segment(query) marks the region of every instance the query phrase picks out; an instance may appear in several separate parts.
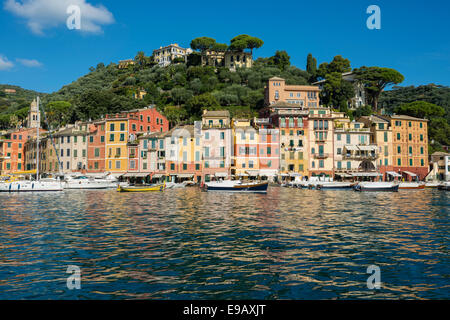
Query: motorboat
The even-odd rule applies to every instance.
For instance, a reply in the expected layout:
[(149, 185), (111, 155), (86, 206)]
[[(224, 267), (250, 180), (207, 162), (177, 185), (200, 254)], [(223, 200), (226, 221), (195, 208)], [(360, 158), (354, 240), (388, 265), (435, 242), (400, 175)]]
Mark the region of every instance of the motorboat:
[(425, 185), (424, 183), (416, 182), (400, 182), (399, 185), (399, 190), (408, 190), (421, 189), (425, 189)]
[(448, 181), (446, 182), (445, 182), (438, 186), (438, 190), (441, 190), (450, 191), (450, 182)]
[(108, 182), (109, 181), (92, 178), (90, 178), (86, 176), (81, 175), (79, 176), (67, 176), (64, 181), (64, 189), (106, 189), (110, 187), (110, 183)]
[(268, 185), (268, 181), (254, 182), (244, 182), (240, 180), (222, 180), (220, 181), (209, 182), (205, 183), (205, 187), (206, 191), (212, 191), (235, 192), (246, 192), (263, 193), (267, 192)]
[(122, 186), (119, 183), (117, 190), (119, 192), (145, 192), (160, 191), (164, 191), (166, 186), (165, 182), (164, 184), (146, 185), (130, 186), (126, 187)]
[(361, 182), (354, 186), (354, 190), (357, 191), (391, 191), (395, 192), (398, 191), (399, 185), (398, 183), (390, 182)]
[(357, 184), (353, 182), (341, 182), (333, 181), (331, 182), (327, 182), (317, 183), (315, 187), (317, 190), (324, 189), (351, 189)]
[(46, 178), (38, 180), (15, 179), (7, 180), (1, 183), (0, 184), (0, 192), (27, 192), (50, 191), (63, 191), (63, 187), (61, 181), (56, 179)]
[(440, 181), (429, 181), (425, 182), (425, 188), (437, 188), (443, 183)]

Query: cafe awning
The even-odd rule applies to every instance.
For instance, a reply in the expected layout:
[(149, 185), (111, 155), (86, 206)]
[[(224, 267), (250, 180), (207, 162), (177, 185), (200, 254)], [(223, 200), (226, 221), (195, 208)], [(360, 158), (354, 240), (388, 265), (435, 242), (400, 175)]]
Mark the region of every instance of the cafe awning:
[(345, 173), (337, 173), (334, 175), (337, 175), (341, 177), (346, 178), (352, 177), (352, 175)]
[(267, 170), (261, 169), (260, 172), (260, 176), (272, 177), (277, 175), (277, 170)]
[(213, 175), (215, 175), (215, 177), (227, 177), (228, 175), (228, 173), (226, 172), (217, 172)]
[(301, 177), (302, 175), (303, 174), (295, 173), (289, 173), (289, 176), (294, 177)]
[(417, 175), (411, 172), (407, 171), (404, 171), (402, 172), (412, 177), (416, 177)]
[(359, 172), (355, 173), (352, 173), (352, 176), (355, 177), (375, 177), (382, 176), (382, 174), (375, 172)]
[(156, 174), (155, 174), (151, 177), (156, 178), (160, 178), (166, 175), (158, 173)]
[(389, 171), (385, 172), (389, 175), (393, 176), (394, 177), (400, 177), (403, 175), (396, 173), (398, 172)]
[(126, 178), (129, 177), (145, 177), (151, 174), (149, 173), (143, 173), (133, 172), (129, 172), (121, 176)]
[(258, 176), (259, 174), (259, 170), (247, 170), (246, 173), (250, 176)]
[(177, 174), (178, 178), (191, 178), (195, 175), (194, 174), (190, 174), (184, 173), (186, 174)]

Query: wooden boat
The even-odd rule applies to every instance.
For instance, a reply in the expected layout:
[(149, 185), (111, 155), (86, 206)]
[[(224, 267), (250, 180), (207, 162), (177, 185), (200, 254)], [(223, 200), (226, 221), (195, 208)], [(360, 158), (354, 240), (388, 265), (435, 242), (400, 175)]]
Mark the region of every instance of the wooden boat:
[(397, 192), (399, 187), (399, 183), (387, 182), (359, 182), (354, 188), (355, 191), (386, 191)]
[(349, 182), (340, 182), (334, 181), (332, 182), (325, 182), (316, 184), (315, 188), (318, 190), (323, 189), (352, 189), (356, 184), (357, 183)]
[(234, 192), (247, 192), (266, 193), (268, 186), (268, 181), (262, 182), (243, 182), (239, 180), (227, 180), (221, 181), (209, 182), (205, 183), (205, 187), (206, 191), (213, 191)]
[(399, 185), (399, 189), (404, 190), (425, 189), (425, 184), (416, 182), (401, 182)]
[(161, 184), (155, 185), (132, 186), (127, 186), (127, 187), (119, 185), (117, 189), (118, 192), (143, 192), (160, 191), (164, 191), (165, 187), (165, 183)]
[(425, 188), (438, 188), (441, 184), (441, 182), (439, 181), (429, 181), (425, 183)]

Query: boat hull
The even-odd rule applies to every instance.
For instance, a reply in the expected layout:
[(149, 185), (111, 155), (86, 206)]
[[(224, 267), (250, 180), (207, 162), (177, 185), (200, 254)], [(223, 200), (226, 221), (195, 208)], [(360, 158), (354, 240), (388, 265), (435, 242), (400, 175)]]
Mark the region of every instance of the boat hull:
[(393, 184), (381, 183), (373, 182), (375, 183), (365, 184), (357, 184), (354, 188), (355, 191), (365, 191), (384, 192), (397, 192), (399, 189), (399, 184)]
[(406, 183), (400, 183), (399, 186), (399, 190), (416, 190), (425, 189), (425, 184), (411, 183), (412, 184)]
[(267, 193), (268, 183), (259, 183), (257, 184), (252, 184), (246, 185), (246, 184), (231, 186), (221, 186), (217, 185), (213, 186), (206, 186), (206, 190), (208, 191), (212, 191), (233, 192), (240, 192), (261, 193)]
[(333, 189), (351, 189), (356, 185), (353, 183), (326, 183), (322, 184), (317, 184), (316, 187), (317, 190), (324, 189), (324, 190)]
[(145, 192), (160, 191), (164, 191), (165, 187), (165, 184), (162, 184), (153, 186), (149, 186), (135, 187), (137, 186), (124, 187), (119, 185), (117, 189), (118, 192)]
[(0, 192), (44, 192), (63, 191), (62, 184), (57, 182), (52, 182), (28, 181), (16, 181), (18, 182), (4, 183), (0, 183)]

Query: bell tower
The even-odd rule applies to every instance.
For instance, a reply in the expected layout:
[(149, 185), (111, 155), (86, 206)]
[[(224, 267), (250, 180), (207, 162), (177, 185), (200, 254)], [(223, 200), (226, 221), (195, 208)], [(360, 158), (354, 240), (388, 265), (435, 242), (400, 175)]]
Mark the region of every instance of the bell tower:
[(27, 123), (27, 127), (30, 128), (36, 128), (40, 127), (39, 118), (39, 111), (36, 99), (34, 99), (30, 106), (30, 109), (28, 113)]

